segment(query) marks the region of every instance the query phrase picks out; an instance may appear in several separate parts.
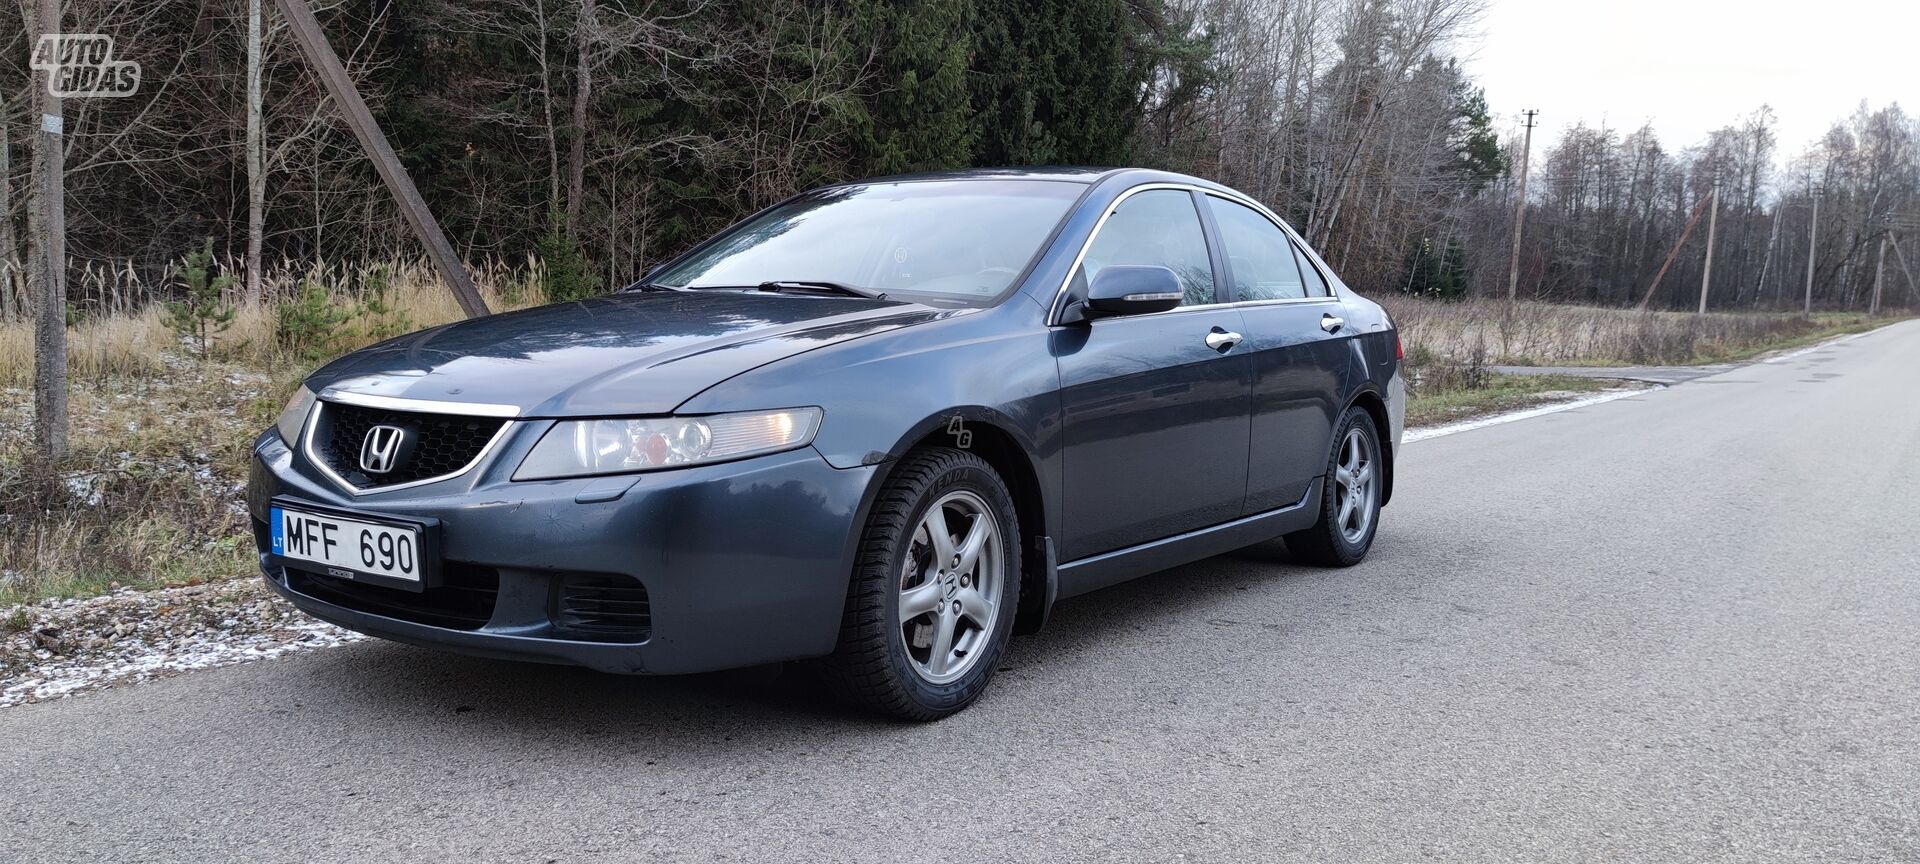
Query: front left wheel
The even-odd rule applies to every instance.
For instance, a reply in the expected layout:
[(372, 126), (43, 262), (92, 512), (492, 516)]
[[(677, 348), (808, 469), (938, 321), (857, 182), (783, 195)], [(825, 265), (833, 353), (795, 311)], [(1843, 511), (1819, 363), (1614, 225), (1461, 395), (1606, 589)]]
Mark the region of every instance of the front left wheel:
[(863, 535), (836, 652), (820, 664), (824, 679), (841, 695), (859, 704), (902, 720), (935, 720), (963, 709), (983, 692), (1009, 642), (1020, 586), (1019, 528), (1010, 492), (988, 462), (966, 451), (942, 448), (912, 452), (889, 476), (874, 503)]

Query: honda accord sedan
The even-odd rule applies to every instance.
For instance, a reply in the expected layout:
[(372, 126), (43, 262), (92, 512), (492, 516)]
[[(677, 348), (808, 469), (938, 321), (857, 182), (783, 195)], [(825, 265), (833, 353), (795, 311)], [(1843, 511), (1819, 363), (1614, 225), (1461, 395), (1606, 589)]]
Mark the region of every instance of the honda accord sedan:
[(759, 213), (654, 269), (622, 293), (444, 325), (356, 351), (317, 370), (254, 445), (248, 501), (263, 574), (273, 589), (316, 618), (388, 639), (489, 657), (574, 664), (617, 673), (683, 673), (802, 660), (848, 700), (903, 719), (930, 720), (963, 709), (983, 692), (1015, 634), (1041, 628), (1058, 600), (1277, 537), (1298, 560), (1338, 568), (1366, 556), (1391, 493), (1404, 406), (1398, 333), (1382, 308), (1352, 292), (1293, 229), (1248, 195), (1193, 177), (1146, 170), (977, 170), (879, 179), (810, 190)]

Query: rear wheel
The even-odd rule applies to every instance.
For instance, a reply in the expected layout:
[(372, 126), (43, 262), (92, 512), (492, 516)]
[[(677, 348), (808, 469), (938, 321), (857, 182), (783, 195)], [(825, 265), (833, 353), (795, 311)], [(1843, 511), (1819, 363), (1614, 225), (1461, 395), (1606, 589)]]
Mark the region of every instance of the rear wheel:
[(1010, 492), (988, 463), (969, 452), (942, 448), (915, 452), (902, 460), (877, 497), (864, 532), (836, 653), (820, 664), (825, 678), (837, 691), (854, 702), (901, 719), (925, 721), (947, 716), (967, 706), (984, 690), (1009, 641), (1019, 590), (1019, 531)]
[(1288, 550), (1306, 562), (1322, 566), (1343, 567), (1359, 564), (1366, 557), (1376, 532), (1384, 480), (1379, 437), (1371, 417), (1360, 407), (1349, 408), (1338, 427), (1323, 484), (1319, 517), (1312, 527), (1284, 536)]

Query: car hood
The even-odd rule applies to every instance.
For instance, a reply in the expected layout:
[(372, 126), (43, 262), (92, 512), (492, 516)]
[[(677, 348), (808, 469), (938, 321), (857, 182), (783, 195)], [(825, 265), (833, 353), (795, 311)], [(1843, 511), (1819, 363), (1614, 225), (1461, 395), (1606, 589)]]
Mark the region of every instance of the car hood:
[(820, 347), (957, 313), (906, 302), (786, 294), (702, 291), (619, 294), (468, 320), (401, 337), (349, 354), (322, 368), (307, 380), (312, 389), (442, 402), (512, 406), (524, 417), (554, 417), (663, 414), (710, 386), (755, 367)]

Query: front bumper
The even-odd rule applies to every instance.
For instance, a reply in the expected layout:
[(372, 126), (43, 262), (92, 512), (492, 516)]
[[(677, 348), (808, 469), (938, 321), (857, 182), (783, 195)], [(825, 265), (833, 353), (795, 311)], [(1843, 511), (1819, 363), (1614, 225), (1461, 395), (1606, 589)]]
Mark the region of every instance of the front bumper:
[[(611, 478), (512, 482), (510, 472), (549, 423), (524, 420), (483, 463), (467, 474), (407, 489), (350, 495), (269, 430), (255, 441), (247, 499), (264, 577), (274, 590), (311, 615), (352, 630), (403, 642), (496, 658), (573, 664), (618, 673), (691, 673), (817, 656), (831, 652), (837, 639), (866, 492), (876, 468), (835, 469), (810, 448), (730, 463)], [(447, 573), (485, 574), (493, 596), (471, 591), (462, 600), (467, 619), (412, 612), (423, 595), (331, 580), (268, 554), (266, 524), (269, 502), (277, 497), (370, 514), (440, 520), (440, 556)], [(640, 638), (607, 641), (566, 628), (558, 589), (584, 578), (642, 585), (652, 621)]]

